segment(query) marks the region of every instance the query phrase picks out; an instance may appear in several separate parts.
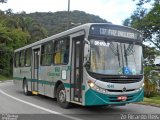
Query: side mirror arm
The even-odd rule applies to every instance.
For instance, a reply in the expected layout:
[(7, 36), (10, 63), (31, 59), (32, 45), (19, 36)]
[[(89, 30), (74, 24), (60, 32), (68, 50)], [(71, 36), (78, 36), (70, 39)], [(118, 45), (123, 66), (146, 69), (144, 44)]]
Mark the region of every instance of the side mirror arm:
[(90, 42), (86, 39), (84, 39), (84, 60), (83, 65), (84, 67), (89, 60), (90, 50)]

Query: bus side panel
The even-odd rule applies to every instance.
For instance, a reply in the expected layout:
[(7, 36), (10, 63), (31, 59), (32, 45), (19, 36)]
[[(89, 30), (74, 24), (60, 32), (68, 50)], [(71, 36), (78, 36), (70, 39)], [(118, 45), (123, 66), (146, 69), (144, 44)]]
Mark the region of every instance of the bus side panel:
[(56, 65), (58, 66), (53, 66), (49, 67), (51, 66), (41, 67), (40, 71), (43, 72), (39, 74), (40, 78), (39, 76), (39, 85), (41, 86), (42, 83), (44, 86), (44, 95), (51, 97), (55, 98), (54, 97), (56, 96), (53, 94), (57, 92), (53, 90), (56, 90), (54, 89), (57, 82), (57, 81), (61, 81), (63, 84), (67, 92), (66, 93), (67, 101), (70, 101), (70, 92), (69, 92), (71, 85), (69, 84), (70, 80), (70, 67), (65, 65), (59, 65), (61, 66)]
[(22, 77), (25, 78), (28, 84), (28, 90), (31, 91), (32, 90), (31, 85), (31, 67), (26, 67), (22, 69), (23, 75)]
[(54, 88), (53, 85), (54, 85), (52, 81), (54, 81), (51, 79), (53, 79), (51, 75), (50, 77), (51, 72), (53, 71), (53, 67), (51, 66), (41, 66), (39, 69), (39, 73), (38, 88), (39, 94), (41, 94), (51, 97), (53, 97)]
[(57, 66), (59, 65), (55, 66), (41, 66), (39, 70), (39, 77), (38, 84), (39, 94), (42, 94), (46, 96), (53, 97), (54, 99), (56, 91), (53, 90), (55, 90), (55, 86), (57, 82), (57, 81), (61, 81), (61, 82), (64, 86), (67, 92), (66, 93), (67, 101), (70, 101), (70, 91), (69, 93), (71, 85), (69, 84), (70, 80), (70, 67), (66, 65)]
[(23, 83), (20, 77), (20, 68), (14, 68), (13, 71), (13, 77), (14, 83), (16, 86), (17, 90), (23, 89), (22, 88), (22, 83)]
[(28, 84), (28, 90), (31, 91), (31, 83), (30, 85), (31, 77), (31, 68), (29, 67), (22, 67), (20, 68), (14, 68), (13, 72), (13, 76), (14, 82), (17, 87), (22, 89), (23, 87), (23, 81), (24, 79), (27, 80)]

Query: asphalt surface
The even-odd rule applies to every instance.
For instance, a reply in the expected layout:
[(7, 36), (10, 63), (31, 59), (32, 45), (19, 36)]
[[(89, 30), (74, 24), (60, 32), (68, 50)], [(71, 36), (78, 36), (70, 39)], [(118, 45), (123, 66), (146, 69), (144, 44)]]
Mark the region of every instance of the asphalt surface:
[(12, 81), (8, 81), (4, 82), (0, 82), (0, 120), (138, 120), (160, 120), (160, 108), (145, 105), (133, 104), (129, 104), (125, 106), (116, 106), (96, 107), (86, 107), (75, 105), (69, 109), (64, 109), (58, 106), (56, 100), (51, 98), (40, 95), (34, 96), (35, 95), (29, 96), (25, 96), (22, 91), (21, 89), (17, 89), (13, 83)]

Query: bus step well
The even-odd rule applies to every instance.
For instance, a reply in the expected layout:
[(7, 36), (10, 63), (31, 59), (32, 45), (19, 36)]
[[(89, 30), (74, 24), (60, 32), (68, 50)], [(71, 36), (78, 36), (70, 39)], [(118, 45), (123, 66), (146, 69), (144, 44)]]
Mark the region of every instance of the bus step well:
[(36, 91), (32, 91), (32, 94), (37, 95), (38, 95), (38, 92)]

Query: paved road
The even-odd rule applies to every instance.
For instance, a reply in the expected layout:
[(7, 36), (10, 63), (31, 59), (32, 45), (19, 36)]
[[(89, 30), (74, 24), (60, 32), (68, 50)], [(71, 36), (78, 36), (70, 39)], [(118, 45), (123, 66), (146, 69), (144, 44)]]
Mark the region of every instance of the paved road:
[(134, 104), (130, 104), (125, 106), (121, 106), (117, 107), (118, 106), (106, 107), (84, 107), (76, 105), (69, 109), (64, 109), (59, 107), (55, 100), (44, 96), (39, 95), (37, 96), (25, 96), (21, 90), (16, 89), (13, 83), (14, 82), (9, 81), (7, 82), (0, 83), (0, 120), (6, 120), (5, 118), (9, 117), (10, 118), (15, 118), (15, 120), (52, 120), (69, 120), (74, 119), (81, 120), (85, 119), (86, 120), (102, 120), (100, 119), (107, 120), (124, 120), (128, 119), (132, 120), (141, 119), (145, 119), (160, 120), (160, 108), (142, 105)]

